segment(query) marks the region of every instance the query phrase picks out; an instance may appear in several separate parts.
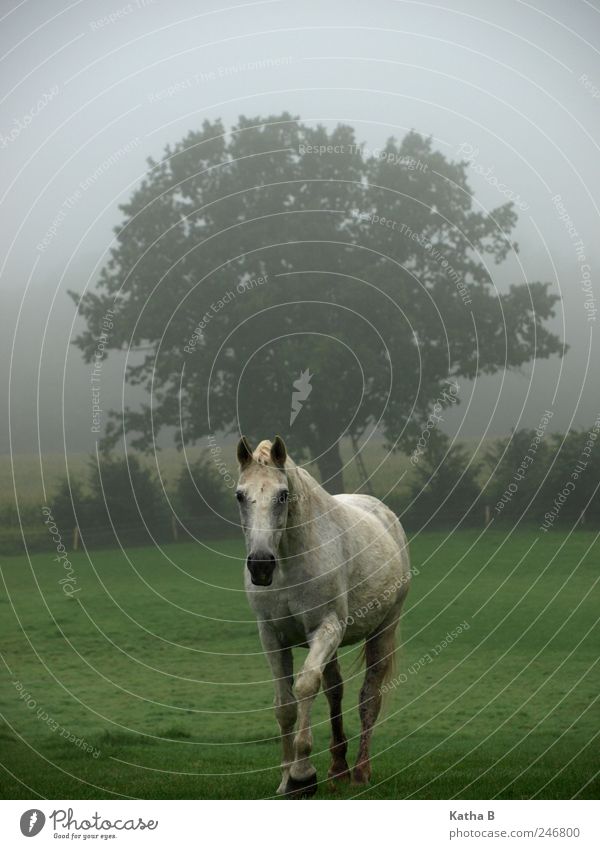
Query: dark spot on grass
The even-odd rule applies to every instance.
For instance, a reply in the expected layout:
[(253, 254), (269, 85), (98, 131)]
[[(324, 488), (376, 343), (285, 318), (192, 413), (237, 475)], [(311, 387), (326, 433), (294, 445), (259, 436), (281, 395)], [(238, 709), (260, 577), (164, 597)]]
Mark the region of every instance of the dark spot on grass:
[(17, 738), (12, 732), (6, 731), (0, 731), (0, 741), (13, 742), (17, 742)]
[(186, 730), (182, 728), (176, 727), (172, 727), (162, 731), (157, 732), (157, 736), (165, 738), (172, 740), (185, 739), (189, 739), (192, 735)]
[(107, 730), (96, 739), (96, 743), (91, 743), (99, 748), (106, 747), (118, 747), (147, 745), (154, 745), (157, 741), (153, 738), (143, 734), (137, 734), (132, 732)]

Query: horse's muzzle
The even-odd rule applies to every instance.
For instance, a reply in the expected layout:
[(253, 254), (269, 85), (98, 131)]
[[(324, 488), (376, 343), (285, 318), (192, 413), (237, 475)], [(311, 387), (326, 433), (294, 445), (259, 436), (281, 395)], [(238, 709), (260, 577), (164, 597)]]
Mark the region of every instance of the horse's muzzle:
[(251, 576), (251, 580), (254, 585), (261, 586), (268, 586), (272, 583), (274, 570), (276, 565), (276, 559), (272, 554), (260, 552), (261, 553), (251, 553), (247, 559), (247, 566)]

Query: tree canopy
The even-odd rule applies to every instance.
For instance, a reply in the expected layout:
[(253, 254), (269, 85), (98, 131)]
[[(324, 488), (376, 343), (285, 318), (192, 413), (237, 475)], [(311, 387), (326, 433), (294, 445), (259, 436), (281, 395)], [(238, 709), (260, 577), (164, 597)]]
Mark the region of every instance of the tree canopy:
[(126, 379), (145, 386), (153, 398), (141, 409), (117, 411), (107, 429), (107, 443), (115, 442), (125, 430), (133, 447), (148, 448), (161, 427), (174, 426), (180, 444), (220, 432), (243, 432), (254, 440), (282, 433), (294, 458), (316, 458), (323, 482), (334, 491), (343, 487), (339, 440), (347, 435), (357, 443), (379, 428), (391, 447), (410, 450), (447, 380), (495, 371), (561, 352), (561, 341), (545, 326), (556, 299), (545, 282), (522, 283), (499, 295), (492, 271), (514, 247), (510, 237), (517, 219), (511, 203), (485, 213), (476, 208), (467, 179), (467, 163), (449, 161), (428, 139), (411, 130), (401, 141), (390, 137), (379, 152), (361, 147), (351, 126), (309, 126), (287, 113), (262, 119), (242, 117), (229, 133), (220, 121), (207, 122), (167, 150), (160, 161), (149, 160), (148, 174), (122, 209), (125, 218), (96, 290), (75, 296), (88, 327), (76, 341), (88, 360), (94, 358), (107, 309), (114, 311), (105, 349), (135, 349)]

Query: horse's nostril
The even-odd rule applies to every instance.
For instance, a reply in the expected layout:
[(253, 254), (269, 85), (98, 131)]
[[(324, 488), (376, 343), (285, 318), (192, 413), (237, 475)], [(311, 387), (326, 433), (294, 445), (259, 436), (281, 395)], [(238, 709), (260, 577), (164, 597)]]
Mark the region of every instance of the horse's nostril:
[(265, 563), (263, 564), (275, 563), (275, 558), (273, 554), (266, 552), (251, 552), (248, 556), (247, 561), (248, 565), (252, 564)]
[(274, 570), (276, 564), (276, 560), (273, 554), (265, 552), (251, 552), (247, 559), (247, 564), (253, 584), (266, 586), (271, 584)]

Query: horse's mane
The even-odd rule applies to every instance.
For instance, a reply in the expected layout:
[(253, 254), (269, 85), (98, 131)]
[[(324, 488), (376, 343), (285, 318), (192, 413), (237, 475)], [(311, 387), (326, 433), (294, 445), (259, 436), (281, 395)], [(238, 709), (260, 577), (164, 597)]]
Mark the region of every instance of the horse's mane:
[(271, 458), (271, 448), (272, 444), (270, 440), (266, 439), (260, 442), (253, 453), (253, 459), (261, 465), (270, 466), (274, 465)]

